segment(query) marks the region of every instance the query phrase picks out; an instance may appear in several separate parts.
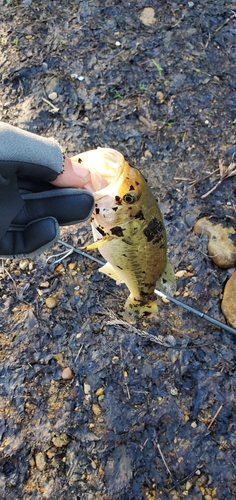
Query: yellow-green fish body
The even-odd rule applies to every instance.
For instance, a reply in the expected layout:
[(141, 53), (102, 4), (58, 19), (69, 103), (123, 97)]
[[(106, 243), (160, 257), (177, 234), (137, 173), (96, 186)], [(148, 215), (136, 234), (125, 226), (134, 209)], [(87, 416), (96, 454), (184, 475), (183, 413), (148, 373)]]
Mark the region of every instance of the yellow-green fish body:
[(155, 314), (157, 310), (154, 292), (157, 280), (162, 276), (167, 264), (167, 246), (166, 233), (161, 213), (156, 200), (142, 174), (135, 168), (131, 166), (118, 151), (99, 147), (98, 150), (85, 152), (74, 158), (83, 163), (91, 172), (91, 183), (86, 187), (93, 192), (95, 199), (95, 209), (91, 219), (92, 228), (95, 242), (87, 247), (87, 249), (99, 248), (101, 254), (107, 262), (100, 270), (117, 281), (125, 283), (131, 294), (125, 303), (126, 318), (135, 318), (151, 312)]

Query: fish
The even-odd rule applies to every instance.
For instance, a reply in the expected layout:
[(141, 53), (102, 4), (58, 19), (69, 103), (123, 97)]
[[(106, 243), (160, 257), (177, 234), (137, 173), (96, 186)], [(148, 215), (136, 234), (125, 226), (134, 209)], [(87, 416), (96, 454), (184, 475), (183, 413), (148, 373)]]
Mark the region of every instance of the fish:
[(175, 280), (173, 270), (167, 258), (167, 237), (162, 215), (157, 202), (144, 177), (138, 169), (130, 165), (119, 151), (109, 148), (96, 148), (98, 149), (84, 152), (71, 158), (73, 161), (77, 161), (91, 172), (91, 181), (84, 187), (94, 194), (95, 206), (91, 221), (94, 243), (80, 248), (88, 250), (98, 249), (103, 257), (107, 262), (98, 270), (120, 283), (125, 283), (130, 293), (124, 308), (124, 318), (131, 322), (150, 314), (157, 315), (157, 303), (154, 292), (157, 285), (162, 289), (161, 282), (170, 282), (172, 287)]

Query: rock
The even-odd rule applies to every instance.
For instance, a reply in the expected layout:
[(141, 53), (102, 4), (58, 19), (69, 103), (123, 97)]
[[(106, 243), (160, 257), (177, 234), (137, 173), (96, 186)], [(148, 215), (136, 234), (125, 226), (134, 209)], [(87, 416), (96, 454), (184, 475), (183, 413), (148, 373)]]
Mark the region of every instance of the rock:
[(74, 375), (74, 374), (70, 367), (67, 367), (63, 369), (62, 374), (62, 378), (65, 380), (69, 380), (73, 379)]
[(96, 396), (100, 396), (104, 394), (104, 388), (100, 387), (102, 388), (98, 388), (96, 391)]
[(231, 277), (230, 277), (225, 286), (223, 294), (223, 299), (221, 304), (221, 308), (224, 315), (228, 323), (234, 328), (236, 328), (236, 299), (235, 301), (236, 295), (236, 270)]
[(45, 454), (41, 452), (40, 452), (35, 455), (35, 463), (38, 470), (41, 471), (45, 470), (45, 469), (47, 465), (46, 458), (45, 459)]
[(147, 8), (144, 8), (141, 14), (140, 19), (144, 25), (148, 26), (154, 24), (156, 21), (155, 17), (155, 13), (154, 9), (150, 7), (145, 7)]
[(29, 266), (29, 260), (27, 259), (22, 259), (21, 261), (20, 259), (19, 266), (22, 271), (23, 271), (27, 270)]
[(66, 433), (65, 432), (61, 434), (61, 435), (53, 437), (52, 440), (53, 443), (55, 447), (60, 448), (61, 448), (69, 443), (69, 439)]
[(89, 395), (91, 391), (91, 389), (90, 385), (86, 382), (84, 382), (83, 389), (84, 389), (84, 393), (85, 395)]
[(100, 404), (93, 404), (92, 406), (92, 410), (95, 416), (97, 416), (97, 417), (101, 415), (101, 411), (102, 411), (100, 406), (98, 405)]
[(46, 298), (45, 302), (46, 306), (50, 309), (52, 309), (57, 306), (58, 301), (55, 297), (51, 296), (50, 296)]
[(56, 92), (51, 92), (48, 96), (48, 97), (51, 101), (55, 101), (53, 100), (57, 99), (58, 96)]
[(193, 229), (196, 234), (206, 234), (209, 236), (208, 247), (208, 252), (209, 256), (214, 262), (218, 266), (222, 268), (230, 268), (235, 266), (236, 262), (236, 233), (235, 229), (231, 226), (226, 225), (224, 222), (220, 223), (216, 223), (207, 217), (203, 217), (196, 222)]

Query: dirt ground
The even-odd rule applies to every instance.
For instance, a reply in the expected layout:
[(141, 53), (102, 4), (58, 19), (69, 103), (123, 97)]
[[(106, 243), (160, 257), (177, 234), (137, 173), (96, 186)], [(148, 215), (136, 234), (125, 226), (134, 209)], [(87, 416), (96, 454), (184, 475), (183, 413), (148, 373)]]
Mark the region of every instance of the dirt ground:
[[(32, 261), (7, 261), (1, 276), (0, 313), (0, 498), (10, 500), (76, 500), (174, 500), (186, 498), (193, 500), (230, 500), (236, 498), (235, 371), (235, 337), (176, 306), (159, 301), (159, 317), (144, 320), (134, 327), (118, 323), (128, 290), (98, 272), (99, 265), (75, 253), (56, 264), (47, 258), (66, 249), (60, 244)], [(219, 187), (206, 197), (202, 198), (219, 180), (219, 164), (230, 165), (236, 152), (236, 64), (236, 0), (175, 1), (71, 0), (63, 1), (9, 0), (0, 2), (0, 119), (30, 131), (57, 138), (69, 156), (99, 146), (115, 148), (143, 172), (160, 203), (167, 230), (170, 259), (178, 276), (177, 285), (179, 299), (225, 323), (220, 307), (224, 285), (234, 269), (219, 269), (207, 254), (207, 237), (194, 234), (192, 228), (199, 215), (212, 215), (235, 226), (235, 176), (223, 181)], [(89, 223), (62, 229), (61, 239), (75, 247), (93, 240)]]

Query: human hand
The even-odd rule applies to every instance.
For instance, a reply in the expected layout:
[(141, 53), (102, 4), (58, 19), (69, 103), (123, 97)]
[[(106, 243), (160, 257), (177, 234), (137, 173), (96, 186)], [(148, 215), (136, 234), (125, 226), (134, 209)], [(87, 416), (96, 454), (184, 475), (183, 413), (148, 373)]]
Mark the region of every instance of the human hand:
[(52, 245), (59, 237), (59, 225), (71, 225), (86, 220), (91, 214), (93, 209), (94, 201), (92, 194), (85, 190), (79, 189), (89, 182), (90, 176), (89, 171), (72, 162), (67, 156), (65, 159), (63, 172), (53, 181), (49, 182), (43, 180), (44, 175), (40, 170), (40, 166), (36, 165), (38, 177), (32, 177), (33, 165), (30, 166), (30, 170), (28, 173), (24, 165), (24, 176), (18, 175), (15, 189), (9, 191), (10, 197), (7, 202), (6, 208), (7, 214), (11, 213), (16, 201), (17, 205), (22, 207), (12, 221), (0, 242), (0, 256), (18, 258), (37, 255)]

